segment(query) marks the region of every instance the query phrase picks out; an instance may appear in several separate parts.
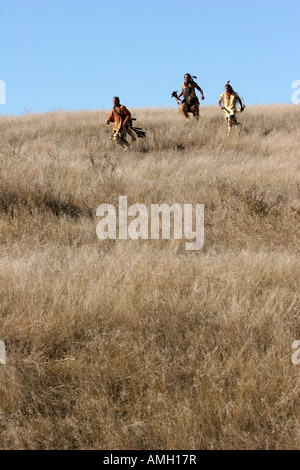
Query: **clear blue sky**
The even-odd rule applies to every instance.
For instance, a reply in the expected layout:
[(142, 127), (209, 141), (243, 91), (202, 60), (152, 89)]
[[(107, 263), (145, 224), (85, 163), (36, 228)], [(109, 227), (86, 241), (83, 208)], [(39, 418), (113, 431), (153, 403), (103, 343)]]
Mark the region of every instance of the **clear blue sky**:
[(172, 0), (0, 0), (0, 37), (1, 45), (0, 80), (6, 83), (6, 104), (0, 104), (0, 114), (23, 114), (26, 109), (35, 112), (58, 110), (106, 109), (111, 107), (113, 96), (118, 95), (127, 107), (158, 106), (175, 106), (175, 101), (170, 99), (171, 91), (180, 89), (184, 74), (188, 72), (198, 77), (197, 82), (203, 88), (206, 99), (205, 104), (216, 104), (226, 81), (230, 79), (233, 87), (243, 96), (247, 104), (280, 103), (291, 103), (292, 82), (300, 79), (299, 50), (300, 0), (196, 0), (188, 2)]

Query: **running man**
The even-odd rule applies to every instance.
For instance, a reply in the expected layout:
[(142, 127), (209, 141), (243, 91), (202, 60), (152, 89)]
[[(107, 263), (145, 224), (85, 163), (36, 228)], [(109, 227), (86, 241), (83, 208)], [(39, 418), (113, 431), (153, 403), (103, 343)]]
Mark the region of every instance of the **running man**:
[(229, 136), (233, 126), (237, 126), (241, 124), (238, 122), (235, 115), (236, 113), (236, 103), (238, 102), (241, 108), (240, 111), (241, 112), (245, 109), (240, 98), (238, 94), (232, 89), (231, 85), (229, 85), (230, 81), (228, 81), (225, 86), (225, 92), (220, 95), (219, 103), (218, 104), (221, 110), (223, 111), (225, 119), (228, 124), (228, 131), (227, 135)]

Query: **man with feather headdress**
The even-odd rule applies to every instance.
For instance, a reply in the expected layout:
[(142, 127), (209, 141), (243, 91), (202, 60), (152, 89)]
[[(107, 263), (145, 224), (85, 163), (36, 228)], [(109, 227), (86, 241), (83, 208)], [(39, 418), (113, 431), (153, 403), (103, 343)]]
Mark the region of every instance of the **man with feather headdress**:
[[(198, 98), (196, 95), (196, 88), (201, 94), (201, 100), (205, 100), (204, 95), (202, 90), (194, 80), (195, 76), (192, 76), (188, 73), (184, 75), (184, 81), (182, 84), (182, 91), (178, 96), (173, 93), (173, 95), (176, 99), (177, 103), (181, 105), (179, 109), (180, 111), (186, 119), (189, 119), (189, 113), (192, 113), (198, 120), (199, 116), (199, 107), (200, 103)], [(183, 101), (179, 101), (181, 96), (183, 96)]]

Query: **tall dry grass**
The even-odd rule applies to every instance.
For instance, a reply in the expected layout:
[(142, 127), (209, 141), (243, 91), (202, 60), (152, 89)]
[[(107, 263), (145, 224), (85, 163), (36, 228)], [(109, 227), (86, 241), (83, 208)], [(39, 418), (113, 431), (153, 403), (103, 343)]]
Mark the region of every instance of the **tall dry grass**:
[[(202, 107), (200, 121), (187, 123), (172, 109), (137, 109), (132, 111), (147, 134), (147, 140), (138, 140), (126, 154), (109, 140), (111, 130), (104, 126), (107, 112), (63, 112), (0, 118), (0, 253), (1, 304), (0, 317), (0, 338), (7, 344), (7, 364), (0, 366), (0, 447), (4, 449), (292, 449), (300, 447), (299, 416), (300, 367), (292, 363), (292, 341), (300, 339), (299, 306), (299, 140), (299, 106), (250, 106), (240, 117), (243, 126), (227, 138), (225, 121), (217, 107)], [(183, 240), (159, 241), (100, 241), (96, 235), (96, 207), (103, 202), (118, 204), (119, 195), (127, 195), (129, 203), (203, 203), (205, 207), (205, 246), (200, 252), (186, 252)]]

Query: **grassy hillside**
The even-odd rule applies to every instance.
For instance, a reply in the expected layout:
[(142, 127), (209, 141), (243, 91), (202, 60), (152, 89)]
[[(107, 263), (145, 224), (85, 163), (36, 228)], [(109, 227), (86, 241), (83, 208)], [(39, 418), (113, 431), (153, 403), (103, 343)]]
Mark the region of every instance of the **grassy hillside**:
[[(229, 138), (222, 113), (216, 107), (202, 107), (200, 122), (187, 122), (173, 109), (132, 109), (138, 125), (147, 131), (147, 140), (140, 139), (125, 153), (108, 139), (112, 129), (103, 124), (109, 112), (61, 112), (0, 118), (0, 337), (7, 345), (7, 364), (0, 366), (0, 449), (294, 449), (300, 447), (299, 414), (300, 367), (292, 363), (292, 342), (300, 337), (299, 280), (299, 222), (300, 218), (299, 129), (300, 107), (275, 105), (248, 107), (240, 117), (242, 124)], [(129, 241), (99, 240), (96, 235), (96, 207), (105, 202), (117, 205), (119, 195), (126, 195), (130, 203), (205, 204), (205, 242), (202, 251), (186, 252), (184, 240)]]

